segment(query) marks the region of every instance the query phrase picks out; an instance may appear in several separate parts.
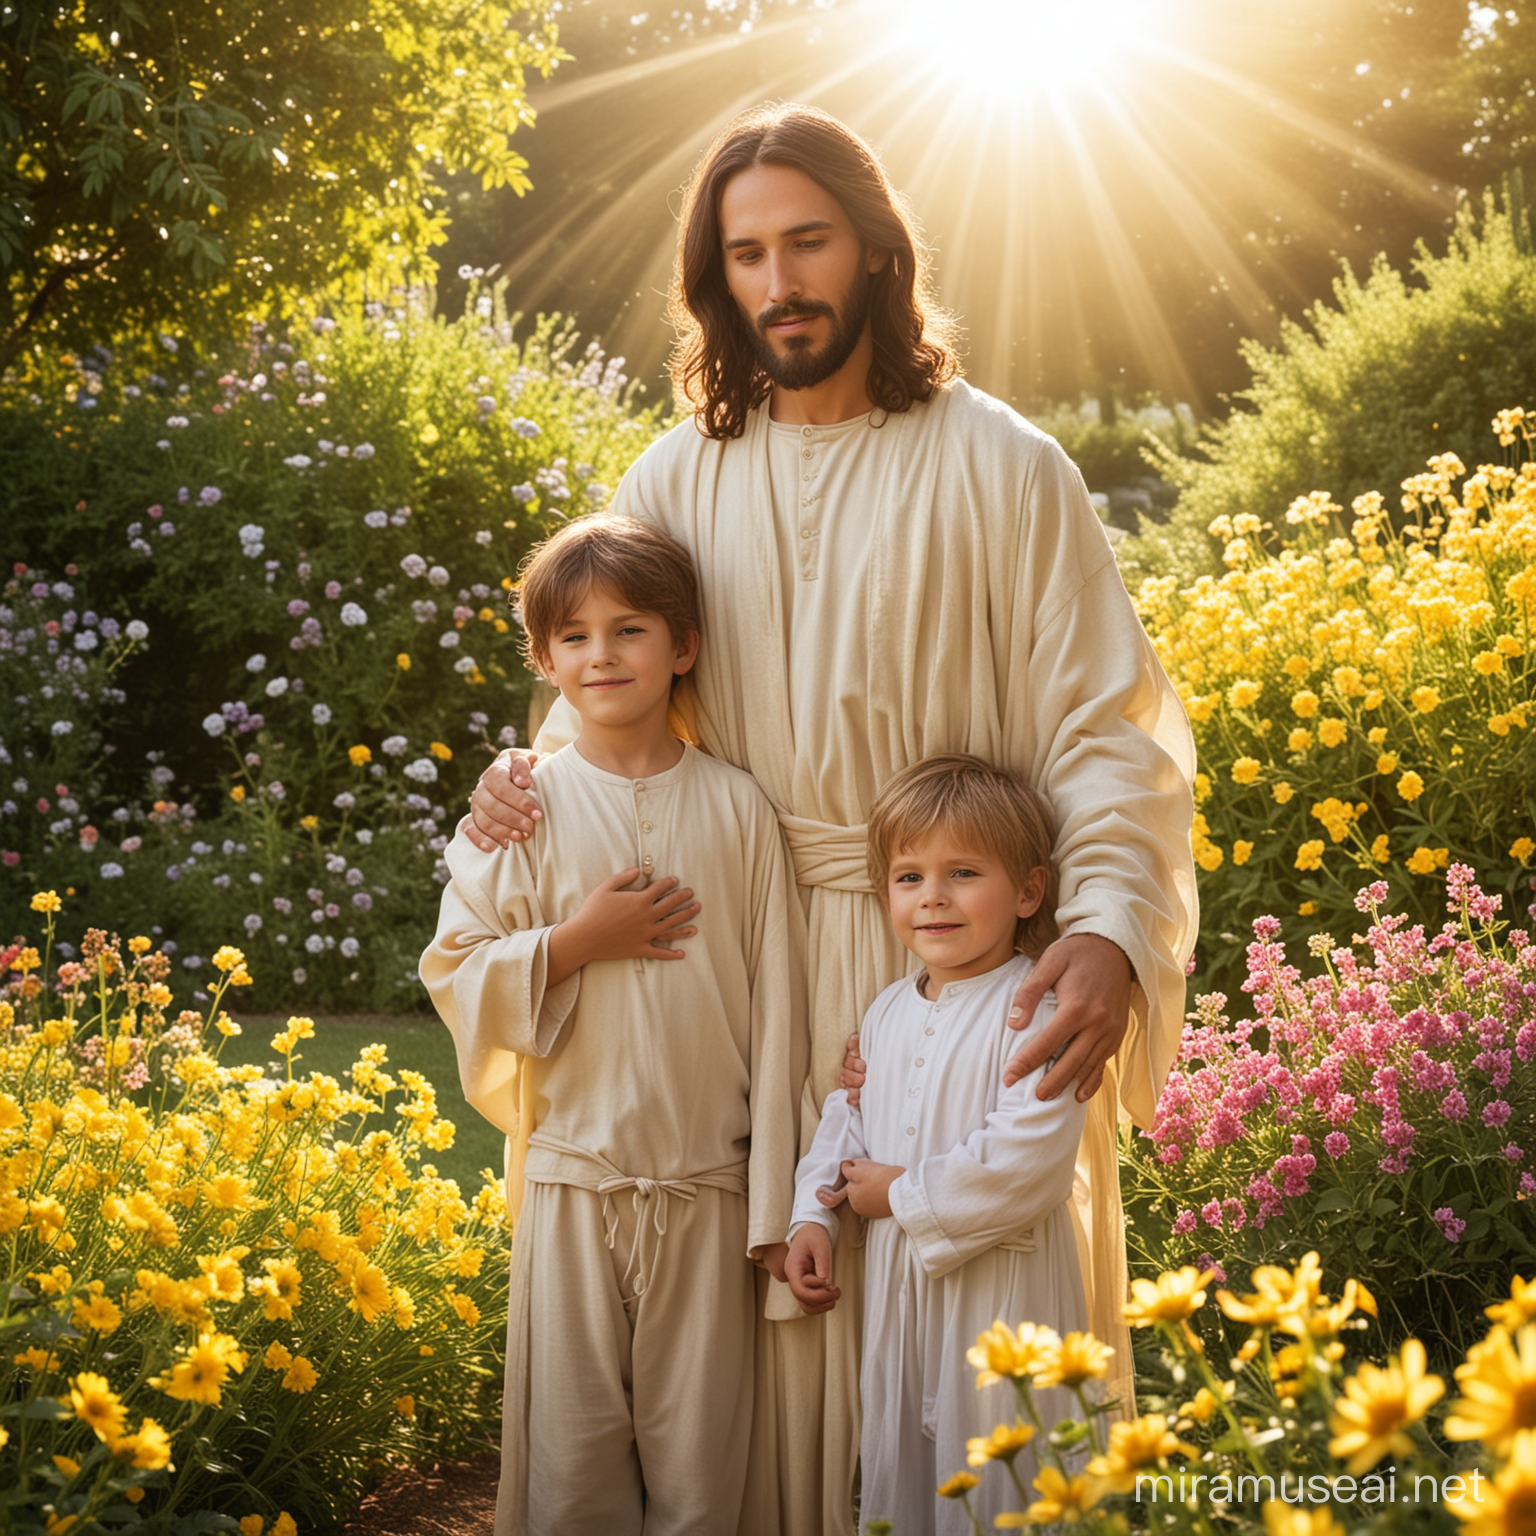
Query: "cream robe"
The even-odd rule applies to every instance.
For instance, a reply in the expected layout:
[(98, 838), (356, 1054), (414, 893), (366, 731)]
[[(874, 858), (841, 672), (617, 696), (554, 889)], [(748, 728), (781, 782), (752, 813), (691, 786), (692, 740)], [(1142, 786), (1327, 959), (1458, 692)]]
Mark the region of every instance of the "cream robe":
[[(1022, 1039), (1005, 1025), (1009, 1004), (1033, 963), (1022, 955), (982, 975), (947, 985), (925, 998), (914, 976), (887, 988), (866, 1013), (859, 1034), (869, 1073), (856, 1109), (841, 1089), (827, 1096), (811, 1149), (797, 1169), (794, 1223), (815, 1222), (837, 1237), (843, 1205), (829, 1211), (816, 1200), (816, 1189), (836, 1184), (843, 1159), (864, 1157), (908, 1169), (888, 1189), (893, 1218), (865, 1224), (861, 1519), (891, 1519), (902, 1536), (965, 1536), (972, 1526), (961, 1504), (935, 1497), (936, 1486), (965, 1465), (967, 1439), (1018, 1413), (1011, 1386), (1001, 1383), (978, 1395), (966, 1354), (976, 1335), (998, 1319), (1050, 1326), (1062, 1334), (1088, 1325), (1069, 1205), (1078, 1145), (1088, 1110), (1069, 1094), (1044, 1103), (1036, 1095), (1044, 1067), (1004, 1090), (1002, 1072)], [(999, 1468), (985, 1474), (970, 1502), (986, 1531), (1000, 1512), (1020, 1507), (1013, 1483)], [(1077, 1410), (1070, 1392), (1037, 1394), (1037, 1409), (1048, 1424)], [(1037, 1471), (1033, 1450), (1024, 1450), (1015, 1467), (1026, 1488)], [(1055, 1010), (1048, 996), (1023, 1038), (1039, 1033)]]
[[(1148, 1126), (1183, 1026), (1185, 962), (1193, 946), (1198, 913), (1189, 838), (1194, 751), (1186, 716), (1134, 612), (1080, 475), (1057, 444), (1004, 405), (961, 382), (869, 431), (878, 444), (859, 483), (820, 503), (821, 528), (852, 525), (865, 556), (821, 573), (837, 596), (814, 622), (834, 632), (788, 635), (785, 584), (796, 578), (778, 550), (767, 407), (752, 412), (741, 439), (715, 442), (685, 420), (638, 458), (619, 487), (613, 509), (656, 521), (692, 550), (699, 570), (705, 638), (695, 673), (702, 744), (712, 753), (751, 772), (780, 815), (808, 912), (812, 1071), (802, 1138), (837, 1080), (847, 1035), (874, 997), (910, 967), (867, 880), (864, 842), (870, 787), (931, 753), (966, 751), (1017, 770), (1048, 797), (1057, 818), (1062, 931), (1105, 935), (1129, 956), (1136, 980), (1129, 1033), (1089, 1112), (1074, 1188), (1074, 1221), (1094, 1331), (1117, 1347), (1118, 1392), (1131, 1389), (1129, 1340), (1118, 1310), (1126, 1291), (1123, 1218), (1118, 1191), (1116, 1099), (1136, 1124)], [(780, 1423), (790, 1536), (851, 1533), (851, 1488), (858, 1443), (858, 1309), (852, 1262), (842, 1257), (846, 1301), (825, 1318), (784, 1321), (777, 1331), (786, 1402)], [(547, 746), (573, 734), (571, 714), (557, 704), (540, 739)]]
[[(726, 1531), (711, 1485), (734, 1480), (739, 1504), (752, 1411), (755, 1289), (747, 1254), (784, 1239), (790, 1213), (799, 1103), (806, 1070), (802, 917), (776, 815), (749, 776), (690, 747), (668, 772), (634, 781), (597, 769), (572, 746), (538, 763), (534, 783), (549, 817), (530, 841), (485, 855), (460, 832), (445, 853), (450, 871), (436, 937), (421, 959), (421, 976), (455, 1038), (465, 1099), (509, 1135), (509, 1201), (531, 1203), (515, 1233), (498, 1535), (523, 1532), (529, 1506), (529, 1418), (550, 1450), (539, 1458), (534, 1501), (563, 1476), (549, 1464), (602, 1417), (623, 1419), (632, 1396), (640, 1471), (656, 1477), (640, 1421), (640, 1375), (650, 1360), (676, 1384), (676, 1403), (647, 1410), (655, 1463), (676, 1456), (671, 1481), (694, 1521), (660, 1519), (661, 1487), (652, 1488), (647, 1530)], [(692, 886), (702, 905), (685, 959), (595, 961), (554, 988), (545, 983), (549, 935), (604, 879), (629, 866)], [(717, 1277), (691, 1315), (670, 1320), (665, 1348), (641, 1339), (648, 1291), (695, 1265)], [(554, 1295), (583, 1344), (565, 1343), (568, 1357), (612, 1337), (615, 1360), (592, 1360), (586, 1382), (544, 1357), (561, 1344), (529, 1331), (541, 1295)], [(562, 1245), (563, 1220), (532, 1207), (542, 1185), (590, 1194), (592, 1232)], [(590, 1468), (563, 1475), (583, 1515), (603, 1513)], [(738, 1222), (735, 1269), (720, 1270), (720, 1241), (698, 1223)], [(724, 1437), (719, 1457), (667, 1430), (702, 1418), (702, 1429)], [(569, 1396), (542, 1392), (530, 1405), (530, 1382), (563, 1378), (574, 1387)], [(575, 1512), (549, 1523), (550, 1536), (577, 1530)], [(559, 1291), (580, 1291), (587, 1305), (568, 1307)], [(599, 1262), (605, 1237), (620, 1263)], [(621, 1489), (638, 1518), (638, 1492)], [(713, 1523), (697, 1524), (700, 1498)], [(753, 1525), (766, 1501), (754, 1492)]]

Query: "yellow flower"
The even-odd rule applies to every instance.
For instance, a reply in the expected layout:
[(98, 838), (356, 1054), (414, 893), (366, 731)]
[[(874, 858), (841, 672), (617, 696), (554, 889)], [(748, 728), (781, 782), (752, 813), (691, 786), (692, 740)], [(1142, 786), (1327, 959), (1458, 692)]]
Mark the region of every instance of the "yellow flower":
[[(1032, 1483), (1041, 1498), (1030, 1506), (1023, 1519), (1032, 1524), (1072, 1523), (1081, 1520), (1084, 1514), (1094, 1506), (1101, 1494), (1091, 1486), (1089, 1479), (1081, 1475), (1069, 1479), (1055, 1467), (1044, 1467)], [(1003, 1515), (996, 1523), (1003, 1529), (1003, 1520), (1011, 1518)]]
[(317, 815), (310, 814), (300, 818), (299, 826), (306, 831), (313, 831), (319, 826), (319, 819)]
[(1410, 702), (1416, 711), (1427, 714), (1437, 708), (1441, 702), (1441, 698), (1436, 688), (1427, 685), (1414, 689), (1410, 696)]
[(367, 765), (372, 759), (371, 749), (363, 744), (357, 744), (348, 749), (348, 756), (353, 766), (360, 767)]
[(1313, 871), (1321, 868), (1326, 845), (1319, 838), (1303, 842), (1298, 850), (1293, 866), (1300, 871)]
[(1246, 708), (1255, 703), (1261, 695), (1261, 685), (1249, 679), (1237, 679), (1227, 691), (1227, 698), (1230, 705), (1235, 708)]
[(1506, 737), (1510, 734), (1511, 724), (1511, 716), (1504, 714), (1495, 714), (1488, 717), (1486, 724), (1490, 733), (1500, 737)]
[(1335, 1437), (1329, 1442), (1329, 1454), (1341, 1459), (1348, 1457), (1347, 1470), (1352, 1476), (1365, 1472), (1389, 1452), (1405, 1459), (1413, 1454), (1413, 1442), (1403, 1431), (1418, 1420), (1444, 1394), (1444, 1381), (1437, 1375), (1425, 1373), (1425, 1350), (1420, 1342), (1411, 1338), (1404, 1343), (1398, 1356), (1391, 1357), (1385, 1369), (1366, 1362), (1343, 1383), (1343, 1396), (1338, 1399), (1328, 1424)]
[(1424, 790), (1423, 780), (1417, 772), (1410, 770), (1402, 775), (1397, 784), (1397, 791), (1400, 797), (1406, 801), (1414, 801), (1422, 795)]
[(1318, 903), (1312, 900), (1308, 900), (1300, 904), (1298, 908), (1298, 914), (1305, 917), (1315, 915), (1318, 910)]
[(274, 1340), (269, 1345), (263, 1359), (263, 1367), (275, 1371), (286, 1371), (293, 1362), (293, 1357), (286, 1347), (279, 1341)]
[(1311, 731), (1302, 727), (1297, 727), (1289, 732), (1287, 739), (1287, 750), (1293, 753), (1300, 753), (1309, 750), (1313, 744), (1313, 737)]
[(242, 803), (246, 799), (247, 793), (245, 786), (237, 784), (231, 788), (230, 797), (235, 803)]
[(353, 1298), (349, 1305), (352, 1309), (360, 1312), (366, 1322), (371, 1323), (392, 1305), (387, 1279), (381, 1270), (374, 1266), (366, 1264), (358, 1264), (351, 1274), (351, 1287)]
[(1014, 1331), (998, 1319), (991, 1328), (978, 1335), (976, 1342), (967, 1352), (967, 1362), (978, 1371), (977, 1386), (981, 1388), (1003, 1379), (1023, 1377), (1032, 1373), (1049, 1350), (1059, 1346), (1059, 1337), (1053, 1330), (1024, 1322)]
[(1057, 1347), (1048, 1351), (1035, 1370), (1033, 1383), (1041, 1388), (1078, 1386), (1089, 1380), (1106, 1377), (1109, 1360), (1115, 1352), (1113, 1348), (1104, 1344), (1089, 1332), (1072, 1331), (1068, 1333)]
[(103, 1294), (92, 1295), (88, 1302), (85, 1298), (77, 1298), (74, 1304), (72, 1321), (76, 1328), (82, 1330), (89, 1329), (108, 1334), (120, 1325), (122, 1314), (117, 1305)]
[(1536, 1429), (1536, 1323), (1524, 1325), (1514, 1337), (1499, 1327), (1469, 1349), (1466, 1362), (1454, 1372), (1464, 1394), (1453, 1406), (1444, 1426), (1448, 1437), (1455, 1440), (1480, 1440), (1499, 1456), (1505, 1454), (1517, 1433)]
[(1246, 864), (1251, 856), (1254, 846), (1251, 841), (1239, 839), (1234, 842), (1232, 851), (1233, 863), (1238, 866)]
[(161, 1470), (170, 1467), (171, 1445), (170, 1436), (158, 1422), (147, 1416), (142, 1420), (139, 1430), (134, 1434), (122, 1436), (113, 1447), (115, 1456), (139, 1470)]
[(444, 761), (452, 760), (453, 754), (451, 748), (439, 741), (434, 741), (429, 744), (429, 753), (434, 757)]
[(1263, 1507), (1263, 1519), (1266, 1536), (1344, 1536), (1344, 1529), (1333, 1517), (1325, 1504), (1314, 1509), (1293, 1506), (1279, 1500), (1268, 1500)]
[(979, 1480), (974, 1474), (967, 1472), (957, 1472), (936, 1489), (938, 1495), (947, 1499), (960, 1499), (977, 1486)]
[(1536, 1277), (1528, 1282), (1516, 1275), (1512, 1280), (1510, 1298), (1485, 1308), (1485, 1315), (1495, 1322), (1511, 1330), (1517, 1329), (1527, 1322), (1536, 1320)]
[(1523, 864), (1536, 852), (1536, 843), (1527, 837), (1520, 837), (1512, 844), (1509, 850), (1509, 856), (1515, 858)]
[(1251, 784), (1256, 780), (1263, 766), (1258, 760), (1251, 757), (1243, 756), (1235, 760), (1230, 771), (1233, 781), (1241, 785)]
[(76, 1460), (67, 1456), (54, 1454), (51, 1459), (60, 1472), (68, 1478), (74, 1478), (80, 1472), (80, 1463)]
[(398, 653), (395, 659), (397, 667), (402, 671), (409, 671), (412, 664), (411, 657), (405, 653)]
[(1500, 635), (1495, 642), (1495, 647), (1500, 654), (1506, 657), (1517, 657), (1524, 654), (1524, 647), (1522, 642), (1517, 638), (1511, 635)]
[(266, 1523), (261, 1515), (254, 1513), (241, 1518), (239, 1525), (241, 1536), (261, 1536)]
[(1299, 678), (1306, 675), (1311, 666), (1305, 657), (1294, 654), (1289, 657), (1283, 665), (1284, 673), (1293, 678)]
[(1368, 711), (1373, 711), (1380, 707), (1385, 699), (1385, 692), (1380, 689), (1371, 689), (1366, 694), (1362, 702), (1362, 707)]
[(1415, 849), (1406, 862), (1407, 868), (1415, 874), (1429, 874), (1448, 864), (1448, 849), (1442, 848), (1438, 849), (1422, 846)]
[(291, 1515), (284, 1511), (279, 1514), (272, 1528), (271, 1536), (297, 1536), (297, 1526)]
[(989, 1435), (971, 1438), (967, 1442), (967, 1462), (970, 1467), (979, 1467), (994, 1459), (1011, 1463), (1017, 1454), (1034, 1436), (1034, 1429), (1017, 1419), (1013, 1425), (999, 1423)]
[(1387, 834), (1379, 834), (1372, 842), (1370, 850), (1370, 856), (1373, 862), (1379, 865), (1385, 864), (1389, 860), (1390, 848), (1389, 838)]
[(1346, 721), (1331, 716), (1321, 721), (1318, 728), (1318, 738), (1324, 748), (1336, 748), (1345, 740), (1347, 733)]
[(1294, 789), (1287, 781), (1281, 781), (1272, 787), (1272, 796), (1276, 803), (1283, 806), (1296, 794)]
[(232, 946), (227, 945), (219, 947), (212, 958), (212, 964), (218, 970), (226, 973), (246, 967), (246, 961), (242, 951)]
[(1362, 697), (1366, 691), (1363, 680), (1358, 670), (1352, 666), (1342, 666), (1335, 669), (1332, 675), (1335, 688), (1341, 698)]
[(296, 1264), (289, 1260), (263, 1259), (262, 1264), (267, 1272), (264, 1276), (248, 1281), (250, 1294), (263, 1298), (265, 1316), (268, 1321), (291, 1320), (294, 1308), (300, 1303), (301, 1273)]
[(1504, 655), (1498, 650), (1483, 651), (1474, 656), (1473, 665), (1476, 671), (1485, 676), (1489, 676), (1504, 670)]
[(110, 1445), (118, 1439), (123, 1429), (124, 1407), (105, 1377), (95, 1373), (83, 1372), (74, 1377), (70, 1393), (70, 1400), (76, 1419), (87, 1424), (100, 1439)]
[(1317, 694), (1309, 689), (1303, 689), (1293, 695), (1291, 701), (1291, 707), (1294, 714), (1303, 719), (1310, 718), (1316, 715), (1320, 702)]
[(281, 1384), (287, 1390), (300, 1394), (310, 1391), (317, 1383), (318, 1377), (311, 1362), (305, 1357), (301, 1355), (294, 1358), (284, 1374)]
[(393, 1404), (394, 1410), (403, 1417), (412, 1417), (415, 1413), (416, 1406), (414, 1397), (410, 1394), (405, 1394), (395, 1400)]
[[(1220, 1401), (1208, 1388), (1202, 1386), (1192, 1401), (1184, 1403), (1179, 1410), (1181, 1418), (1191, 1419), (1202, 1424), (1209, 1423), (1220, 1408)], [(1230, 1401), (1235, 1392), (1235, 1381), (1228, 1381), (1222, 1384), (1224, 1399)]]
[(228, 1335), (204, 1332), (172, 1367), (168, 1377), (151, 1378), (149, 1383), (172, 1398), (216, 1407), (221, 1403), (222, 1387), (232, 1370), (238, 1373), (244, 1369), (247, 1356), (239, 1350), (237, 1341)]
[(51, 889), (45, 892), (39, 892), (33, 895), (30, 902), (30, 907), (32, 911), (40, 913), (54, 913), (61, 910), (62, 903), (56, 891)]
[(1136, 1472), (1150, 1465), (1166, 1466), (1169, 1455), (1178, 1454), (1191, 1459), (1198, 1455), (1197, 1449), (1179, 1439), (1163, 1414), (1149, 1414), (1135, 1420), (1111, 1424), (1108, 1453), (1091, 1459), (1086, 1468), (1087, 1475), (1105, 1490), (1129, 1494), (1134, 1489)]
[(1198, 770), (1194, 777), (1193, 786), (1193, 794), (1196, 805), (1201, 803), (1211, 795), (1212, 787), (1209, 776)]
[(1398, 765), (1399, 757), (1395, 752), (1383, 752), (1378, 757), (1376, 763), (1376, 772), (1380, 775), (1389, 775), (1395, 771)]
[(1147, 1327), (1162, 1321), (1175, 1321), (1186, 1318), (1205, 1303), (1205, 1287), (1214, 1274), (1213, 1270), (1199, 1270), (1187, 1264), (1176, 1271), (1163, 1272), (1155, 1282), (1142, 1277), (1131, 1280), (1132, 1300), (1122, 1306), (1123, 1315), (1131, 1327)]
[(1460, 1498), (1447, 1497), (1444, 1502), (1453, 1515), (1467, 1523), (1464, 1536), (1525, 1536), (1530, 1531), (1536, 1506), (1536, 1433), (1526, 1431), (1515, 1435), (1510, 1455), (1485, 1489), (1467, 1490), (1465, 1478), (1462, 1483), (1464, 1491)]

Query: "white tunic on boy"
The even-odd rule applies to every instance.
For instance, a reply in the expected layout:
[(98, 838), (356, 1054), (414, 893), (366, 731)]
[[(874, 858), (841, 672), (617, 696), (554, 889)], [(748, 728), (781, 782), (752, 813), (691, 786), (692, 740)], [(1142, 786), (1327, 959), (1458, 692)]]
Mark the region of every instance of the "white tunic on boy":
[[(726, 1536), (778, 1529), (771, 1419), (754, 1413), (755, 1316), (761, 1305), (749, 1254), (783, 1239), (790, 1211), (799, 1101), (806, 1071), (802, 916), (776, 814), (749, 776), (688, 746), (674, 768), (638, 781), (593, 766), (573, 744), (538, 763), (533, 781), (549, 816), (529, 841), (482, 854), (460, 830), (445, 854), (450, 871), (435, 939), (421, 959), (421, 976), (454, 1037), (465, 1099), (509, 1135), (509, 1201), (519, 1218), (514, 1232), (497, 1536)], [(692, 886), (702, 905), (682, 960), (596, 960), (553, 987), (546, 980), (549, 936), (603, 880), (630, 866)]]
[[(994, 970), (925, 996), (913, 976), (882, 991), (864, 1018), (860, 1038), (869, 1073), (856, 1109), (841, 1089), (828, 1095), (811, 1149), (797, 1168), (794, 1223), (819, 1222), (837, 1239), (839, 1216), (816, 1201), (816, 1189), (835, 1184), (842, 1159), (863, 1157), (907, 1168), (888, 1190), (894, 1218), (869, 1221), (865, 1246), (862, 1399), (862, 1520), (891, 1519), (902, 1536), (969, 1532), (964, 1506), (934, 1496), (937, 1485), (965, 1466), (966, 1440), (1017, 1416), (1012, 1386), (999, 1383), (978, 1393), (965, 1352), (992, 1322), (1047, 1324), (1061, 1333), (1087, 1327), (1087, 1310), (1069, 1204), (1087, 1108), (1068, 1092), (1047, 1103), (1035, 1095), (1045, 1067), (1005, 1090), (1002, 1071), (1021, 1043), (1005, 1021), (1012, 997), (1033, 963), (1018, 956)], [(1003, 1510), (1020, 1508), (1017, 1492), (1001, 1467), (989, 1469), (971, 1498), (986, 1530)], [(1048, 1424), (1075, 1410), (1070, 1393), (1036, 1395)], [(1044, 1027), (1055, 1005), (1049, 993), (1024, 1038)], [(1026, 1488), (1036, 1473), (1030, 1449), (1015, 1464)]]

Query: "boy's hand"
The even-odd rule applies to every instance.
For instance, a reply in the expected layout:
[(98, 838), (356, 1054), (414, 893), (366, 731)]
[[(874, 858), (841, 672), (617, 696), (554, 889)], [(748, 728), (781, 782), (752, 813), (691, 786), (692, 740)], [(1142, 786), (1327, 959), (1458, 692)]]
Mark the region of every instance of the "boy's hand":
[(813, 1223), (801, 1227), (791, 1240), (785, 1267), (785, 1277), (792, 1293), (804, 1312), (811, 1315), (818, 1315), (831, 1310), (840, 1297), (841, 1291), (832, 1284), (832, 1246), (830, 1236), (824, 1228)]
[(858, 1108), (860, 1100), (860, 1091), (866, 1079), (867, 1065), (859, 1054), (859, 1036), (857, 1031), (848, 1038), (840, 1079), (840, 1087), (846, 1090), (849, 1106)]
[(774, 1279), (784, 1283), (786, 1277), (786, 1262), (789, 1251), (789, 1245), (786, 1241), (766, 1246), (759, 1254), (757, 1262), (766, 1269)]
[(846, 1181), (848, 1202), (857, 1213), (869, 1219), (892, 1217), (888, 1192), (891, 1184), (907, 1170), (903, 1167), (878, 1163), (868, 1159), (849, 1159), (840, 1164), (841, 1173)]
[(531, 770), (539, 755), (530, 751), (505, 750), (484, 770), (470, 799), (471, 825), (466, 834), (472, 843), (483, 852), (490, 852), (531, 835), (536, 822), (543, 817), (531, 792)]
[(547, 984), (557, 985), (592, 960), (631, 958), (678, 960), (686, 957), (685, 950), (667, 947), (670, 943), (693, 936), (697, 931), (689, 922), (701, 910), (690, 889), (679, 889), (676, 877), (664, 877), (639, 890), (626, 889), (640, 876), (640, 870), (632, 868), (609, 877), (594, 890), (574, 917), (557, 925), (550, 934)]

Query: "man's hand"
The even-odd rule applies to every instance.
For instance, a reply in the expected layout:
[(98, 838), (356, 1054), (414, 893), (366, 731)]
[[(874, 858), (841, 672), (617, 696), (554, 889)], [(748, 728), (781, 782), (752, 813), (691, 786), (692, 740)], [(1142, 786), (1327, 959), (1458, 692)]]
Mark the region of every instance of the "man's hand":
[(531, 770), (539, 755), (530, 751), (507, 749), (501, 752), (482, 774), (470, 798), (471, 825), (466, 834), (472, 843), (483, 852), (491, 852), (528, 837), (543, 815), (530, 791), (532, 783)]
[(785, 1278), (797, 1302), (807, 1314), (818, 1315), (831, 1310), (840, 1297), (841, 1291), (832, 1284), (832, 1244), (828, 1233), (822, 1226), (813, 1223), (800, 1227), (791, 1240), (785, 1267)]
[(859, 1036), (856, 1031), (848, 1039), (840, 1077), (840, 1087), (847, 1091), (848, 1104), (855, 1108), (859, 1106), (861, 1090), (867, 1076), (867, 1065), (859, 1054)]
[(1054, 990), (1058, 1004), (1050, 1023), (1006, 1065), (1003, 1082), (1010, 1087), (1058, 1053), (1062, 1053), (1039, 1086), (1037, 1097), (1050, 1101), (1078, 1079), (1077, 1100), (1085, 1103), (1100, 1087), (1105, 1065), (1118, 1048), (1128, 1028), (1132, 979), (1131, 966), (1123, 951), (1111, 941), (1093, 934), (1065, 936), (1047, 949), (1016, 994), (1007, 1022), (1012, 1029), (1026, 1029), (1045, 991)]
[(665, 946), (698, 932), (689, 922), (701, 910), (690, 889), (678, 889), (677, 877), (666, 877), (638, 890), (628, 889), (641, 873), (632, 867), (607, 878), (592, 892), (574, 917), (557, 925), (550, 934), (546, 981), (553, 987), (593, 960), (630, 958), (677, 960), (687, 957), (685, 951)]
[(786, 1241), (766, 1246), (758, 1255), (757, 1262), (769, 1272), (774, 1279), (783, 1283), (786, 1279), (786, 1262), (789, 1252), (789, 1245)]
[(840, 1164), (840, 1171), (847, 1184), (847, 1201), (857, 1213), (869, 1219), (885, 1218), (892, 1215), (888, 1192), (892, 1183), (907, 1171), (902, 1166), (881, 1164), (868, 1159), (849, 1159)]

